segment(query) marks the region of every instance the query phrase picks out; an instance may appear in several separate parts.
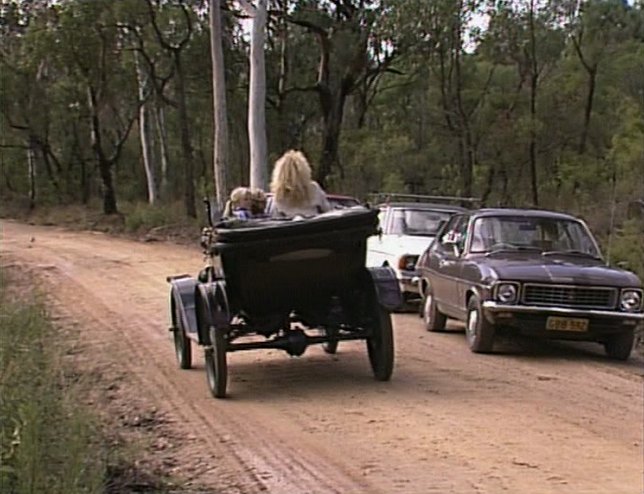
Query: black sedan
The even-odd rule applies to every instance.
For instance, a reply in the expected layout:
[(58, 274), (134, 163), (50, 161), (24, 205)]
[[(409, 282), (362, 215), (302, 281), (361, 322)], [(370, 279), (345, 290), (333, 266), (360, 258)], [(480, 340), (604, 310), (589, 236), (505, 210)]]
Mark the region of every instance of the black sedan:
[(632, 351), (635, 330), (644, 317), (644, 298), (641, 280), (632, 272), (607, 266), (595, 240), (584, 222), (570, 215), (547, 211), (497, 208), (463, 212), (452, 217), (418, 261), (419, 291), (423, 299), (422, 314), (427, 331), (442, 331), (448, 318), (465, 321), (467, 341), (472, 352), (491, 352), (497, 334), (517, 334), (554, 339), (594, 341), (603, 344), (608, 357), (625, 361)]

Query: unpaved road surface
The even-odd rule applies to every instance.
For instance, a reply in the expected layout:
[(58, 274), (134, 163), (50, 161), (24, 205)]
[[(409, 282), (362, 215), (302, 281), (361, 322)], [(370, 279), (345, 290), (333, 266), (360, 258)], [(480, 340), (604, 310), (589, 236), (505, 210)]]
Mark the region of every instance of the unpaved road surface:
[(229, 356), (229, 398), (221, 401), (209, 397), (201, 352), (196, 348), (196, 368), (185, 372), (177, 368), (169, 331), (167, 275), (198, 272), (203, 262), (199, 249), (163, 243), (140, 243), (98, 234), (71, 232), (4, 221), (0, 223), (2, 263), (25, 265), (38, 275), (50, 298), (51, 312), (78, 326), (84, 340), (126, 378), (119, 382), (132, 396), (169, 417), (177, 430), (173, 440), (182, 444), (174, 464), (192, 463), (196, 480), (223, 493), (528, 493), (643, 493), (644, 361), (637, 355), (622, 364), (606, 359), (599, 345), (551, 343), (547, 344), (507, 343), (494, 355), (472, 355), (458, 329), (442, 334), (427, 333), (415, 314), (394, 314), (396, 365), (391, 383), (376, 382), (371, 375), (364, 342), (341, 343), (338, 354), (331, 357), (314, 345), (299, 359), (278, 351), (237, 352)]

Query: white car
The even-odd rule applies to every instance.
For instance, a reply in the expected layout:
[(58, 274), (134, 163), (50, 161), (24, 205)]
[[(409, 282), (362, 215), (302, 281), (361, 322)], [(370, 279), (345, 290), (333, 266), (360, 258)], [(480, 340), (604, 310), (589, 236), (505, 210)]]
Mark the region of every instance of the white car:
[(369, 238), (367, 242), (367, 252), (366, 263), (367, 267), (378, 266), (389, 266), (395, 271), (404, 300), (409, 301), (419, 300), (420, 296), (417, 287), (418, 273), (416, 269), (416, 262), (434, 238), (440, 227), (454, 214), (466, 210), (462, 207), (448, 204), (413, 202), (389, 202), (375, 206), (380, 209), (379, 220), (380, 234)]

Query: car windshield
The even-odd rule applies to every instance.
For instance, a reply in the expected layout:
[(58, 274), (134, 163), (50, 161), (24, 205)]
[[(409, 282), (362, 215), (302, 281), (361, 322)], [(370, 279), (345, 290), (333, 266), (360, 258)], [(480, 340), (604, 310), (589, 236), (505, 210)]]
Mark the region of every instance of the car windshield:
[(391, 230), (391, 234), (406, 235), (434, 236), (444, 221), (448, 220), (452, 214), (450, 212), (421, 209), (398, 209), (393, 211)]
[(499, 250), (536, 250), (541, 252), (579, 254), (597, 257), (601, 256), (595, 242), (585, 226), (581, 222), (567, 219), (539, 216), (532, 217), (522, 216), (515, 217), (509, 216), (491, 216), (476, 219), (473, 226), (473, 236), (470, 251), (474, 253), (493, 252)]

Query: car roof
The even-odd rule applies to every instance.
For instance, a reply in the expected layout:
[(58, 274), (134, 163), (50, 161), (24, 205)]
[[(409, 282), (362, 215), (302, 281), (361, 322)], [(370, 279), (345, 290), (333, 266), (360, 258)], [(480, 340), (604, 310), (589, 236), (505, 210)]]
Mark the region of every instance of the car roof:
[(420, 202), (390, 202), (386, 203), (382, 203), (375, 206), (381, 209), (387, 208), (400, 209), (418, 209), (451, 212), (455, 213), (468, 211), (468, 209), (464, 207), (454, 205)]
[(539, 209), (507, 208), (482, 208), (471, 212), (472, 216), (481, 217), (499, 216), (514, 217), (518, 216), (531, 217), (546, 217), (556, 219), (579, 221), (579, 218), (569, 214), (548, 210)]

